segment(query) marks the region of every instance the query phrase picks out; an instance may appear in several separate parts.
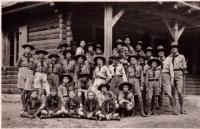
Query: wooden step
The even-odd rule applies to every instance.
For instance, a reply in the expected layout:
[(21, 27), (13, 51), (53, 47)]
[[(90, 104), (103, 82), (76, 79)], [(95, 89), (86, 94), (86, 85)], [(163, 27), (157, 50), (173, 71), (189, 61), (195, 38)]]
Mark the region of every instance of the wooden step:
[(18, 73), (18, 71), (2, 71), (2, 75), (17, 75)]
[(1, 89), (3, 94), (19, 94), (20, 92), (20, 90), (16, 88), (3, 88)]
[(17, 88), (17, 84), (2, 84), (2, 88)]
[(2, 75), (2, 79), (17, 79), (17, 75)]
[(2, 71), (17, 71), (19, 69), (13, 66), (8, 66), (10, 67), (2, 67)]
[(2, 79), (1, 85), (2, 84), (17, 84), (17, 81), (19, 80), (15, 79)]

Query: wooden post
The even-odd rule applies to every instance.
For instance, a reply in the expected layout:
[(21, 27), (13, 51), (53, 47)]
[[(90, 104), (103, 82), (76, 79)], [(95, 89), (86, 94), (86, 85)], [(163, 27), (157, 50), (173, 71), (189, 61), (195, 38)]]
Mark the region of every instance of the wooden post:
[(19, 54), (20, 56), (23, 52), (22, 45), (27, 43), (28, 39), (27, 41), (28, 34), (27, 36), (27, 25), (22, 25), (24, 26), (20, 26), (19, 29)]
[(1, 38), (3, 38), (2, 49), (2, 67), (5, 67), (10, 65), (10, 42), (8, 36), (8, 32), (2, 32), (3, 37)]
[(72, 28), (71, 29), (72, 21), (72, 13), (70, 12), (69, 11), (67, 16), (66, 23), (66, 40), (68, 45), (70, 45), (70, 44), (73, 39)]
[(113, 9), (111, 4), (106, 4), (104, 10), (104, 54), (107, 60), (112, 54), (112, 22), (113, 24), (112, 19), (113, 13)]

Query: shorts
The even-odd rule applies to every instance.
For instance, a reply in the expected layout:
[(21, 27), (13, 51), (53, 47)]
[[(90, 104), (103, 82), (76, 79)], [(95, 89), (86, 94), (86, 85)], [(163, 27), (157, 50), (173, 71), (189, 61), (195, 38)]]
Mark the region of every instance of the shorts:
[(174, 71), (174, 80), (175, 88), (176, 88), (178, 93), (182, 93), (183, 91), (183, 72), (181, 71)]
[(171, 81), (170, 74), (161, 74), (161, 78), (162, 86), (164, 92), (168, 94), (166, 95), (172, 95), (172, 90)]
[(160, 85), (159, 81), (149, 81), (149, 85), (146, 87), (147, 93), (147, 99), (152, 99), (153, 95), (160, 95)]

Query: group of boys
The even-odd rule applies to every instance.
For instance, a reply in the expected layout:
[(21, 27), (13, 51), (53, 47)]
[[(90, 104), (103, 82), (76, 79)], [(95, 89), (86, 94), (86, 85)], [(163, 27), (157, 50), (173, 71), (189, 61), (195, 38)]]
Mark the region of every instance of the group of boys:
[[(169, 97), (170, 103), (173, 109), (173, 114), (178, 115), (176, 108), (175, 90), (177, 91), (180, 105), (180, 113), (185, 114), (186, 113), (183, 109), (183, 77), (186, 70), (186, 64), (185, 57), (178, 52), (179, 47), (177, 42), (172, 42), (171, 47), (171, 54), (165, 58), (165, 48), (161, 45), (157, 46), (156, 50), (157, 57), (153, 57), (153, 47), (147, 47), (145, 53), (142, 49), (143, 44), (140, 40), (136, 44), (136, 49), (133, 48), (131, 38), (130, 36), (125, 36), (123, 42), (120, 38), (116, 42), (116, 48), (113, 49), (113, 55), (109, 58), (109, 62), (103, 55), (102, 47), (99, 43), (94, 47), (92, 43), (86, 44), (84, 40), (80, 41), (79, 47), (77, 48), (75, 53), (73, 53), (72, 47), (66, 44), (59, 44), (60, 53), (56, 54), (48, 54), (48, 52), (44, 50), (40, 50), (34, 51), (38, 58), (34, 59), (32, 52), (34, 46), (25, 43), (22, 47), (23, 47), (25, 51), (22, 56), (18, 58), (17, 66), (19, 69), (17, 86), (21, 91), (21, 97), (23, 108), (23, 110), (20, 116), (32, 118), (38, 117), (42, 118), (57, 117), (70, 117), (94, 119), (118, 120), (122, 117), (135, 115), (137, 108), (135, 107), (139, 107), (139, 112), (143, 117), (150, 116), (153, 114), (157, 115), (156, 109), (158, 104), (159, 110), (158, 114), (162, 114), (163, 104), (163, 96), (165, 93)], [(45, 59), (46, 55), (48, 55), (48, 59)], [(138, 101), (134, 101), (136, 97)], [(109, 65), (107, 67), (107, 61)]]

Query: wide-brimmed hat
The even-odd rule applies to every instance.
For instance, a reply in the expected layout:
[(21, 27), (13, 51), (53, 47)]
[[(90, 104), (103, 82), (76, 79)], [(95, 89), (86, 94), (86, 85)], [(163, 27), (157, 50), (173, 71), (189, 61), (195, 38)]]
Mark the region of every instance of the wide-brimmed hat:
[(143, 43), (143, 42), (139, 40), (139, 41), (136, 42), (136, 46), (139, 45), (141, 45), (142, 47)]
[(148, 60), (148, 62), (147, 62), (149, 66), (153, 63), (151, 62), (156, 62), (159, 67), (161, 65), (161, 61), (154, 57), (154, 58)]
[(24, 48), (28, 47), (32, 50), (34, 50), (35, 49), (33, 45), (28, 44), (24, 44), (23, 46), (22, 44), (22, 48)]
[(108, 58), (111, 60), (120, 60), (120, 57), (116, 56), (112, 56)]
[(81, 54), (78, 55), (77, 56), (76, 54), (75, 59), (77, 62), (78, 58), (83, 58), (84, 61), (87, 59), (85, 55)]
[(98, 89), (100, 92), (102, 87), (106, 87), (108, 91), (110, 89), (110, 85), (107, 84), (107, 83), (103, 83), (99, 85), (97, 89)]
[(94, 44), (90, 42), (85, 46), (88, 48), (90, 46), (94, 47)]
[(36, 54), (40, 54), (43, 53), (41, 54), (47, 55), (49, 53), (47, 51), (43, 50), (39, 50), (35, 51)]
[(177, 47), (175, 48), (179, 48), (178, 43), (179, 42), (173, 41), (170, 46), (172, 48)]
[(119, 85), (119, 90), (123, 90), (124, 85), (125, 86), (128, 86), (130, 91), (131, 88), (132, 90), (133, 85), (131, 83), (127, 82), (124, 82)]
[(139, 58), (139, 56), (134, 54), (135, 55), (129, 55), (128, 58), (128, 62), (130, 62), (131, 58), (136, 58), (137, 61)]
[(84, 74), (80, 74), (79, 73), (78, 78), (83, 78), (84, 77), (88, 78), (92, 75), (85, 73)]
[(68, 44), (64, 43), (61, 44), (56, 48), (59, 49), (63, 47), (68, 47)]
[(106, 58), (104, 56), (100, 55), (98, 57), (97, 55), (94, 59), (94, 62), (97, 63), (97, 60), (100, 59), (102, 60), (105, 65), (106, 61)]
[(98, 48), (102, 49), (103, 46), (101, 44), (97, 44), (95, 47), (95, 49)]
[(73, 77), (69, 74), (65, 74), (61, 76), (60, 81), (64, 81), (63, 80), (64, 77), (68, 77), (69, 81), (70, 84), (73, 80)]
[(117, 45), (115, 46), (122, 45), (125, 43), (120, 39), (117, 39), (115, 43)]
[(153, 48), (149, 46), (149, 47), (146, 48), (146, 52), (149, 51), (151, 51), (152, 53), (153, 49)]
[(67, 54), (68, 52), (72, 54), (73, 56), (74, 52), (71, 50), (66, 50), (63, 52), (63, 56), (66, 56), (66, 52)]
[(54, 57), (58, 59), (59, 58), (61, 58), (56, 54), (51, 54), (47, 57), (50, 59)]
[(161, 45), (158, 45), (156, 49), (158, 51), (156, 52), (163, 51), (166, 49)]

